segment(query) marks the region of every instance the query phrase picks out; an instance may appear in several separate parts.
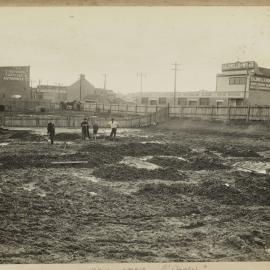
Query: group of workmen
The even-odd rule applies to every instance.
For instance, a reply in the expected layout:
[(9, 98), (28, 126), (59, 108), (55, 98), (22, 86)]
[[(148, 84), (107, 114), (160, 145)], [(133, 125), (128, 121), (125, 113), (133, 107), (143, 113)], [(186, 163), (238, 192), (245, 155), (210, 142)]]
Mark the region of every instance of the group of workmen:
[[(86, 138), (91, 138), (90, 135), (89, 128), (90, 130), (90, 125), (86, 117), (81, 123), (81, 130), (82, 140), (86, 140)], [(117, 130), (118, 126), (118, 123), (112, 118), (110, 122), (108, 124), (111, 130), (109, 138), (112, 140), (115, 140)], [(54, 123), (50, 122), (47, 127), (47, 132), (52, 145), (54, 143), (55, 131), (55, 127)], [(96, 140), (99, 127), (96, 121), (92, 121), (93, 137), (94, 140)]]

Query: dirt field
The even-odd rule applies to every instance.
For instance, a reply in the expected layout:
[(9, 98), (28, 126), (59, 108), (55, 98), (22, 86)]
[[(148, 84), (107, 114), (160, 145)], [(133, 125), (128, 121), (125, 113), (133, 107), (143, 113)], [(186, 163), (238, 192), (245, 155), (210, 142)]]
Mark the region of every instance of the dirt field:
[[(270, 128), (257, 126), (215, 124), (175, 120), (161, 126), (142, 130), (123, 130), (115, 142), (104, 139), (105, 131), (96, 142), (90, 141), (81, 142), (78, 129), (58, 132), (55, 145), (51, 146), (44, 134), (44, 130), (31, 133), (27, 130), (8, 130), (0, 129), (0, 211), (1, 215), (0, 230), (0, 263), (47, 263), (142, 262), (237, 261), (264, 261), (270, 259), (270, 176), (267, 172), (270, 167)], [(85, 161), (80, 164), (58, 164), (64, 161)]]

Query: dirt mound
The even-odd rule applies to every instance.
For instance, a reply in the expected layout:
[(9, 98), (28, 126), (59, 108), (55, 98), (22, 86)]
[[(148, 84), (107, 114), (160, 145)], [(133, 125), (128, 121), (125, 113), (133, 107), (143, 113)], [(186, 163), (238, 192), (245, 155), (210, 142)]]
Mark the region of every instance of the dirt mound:
[(100, 167), (93, 172), (93, 175), (99, 178), (101, 178), (112, 181), (131, 181), (141, 179), (159, 179), (175, 181), (180, 180), (185, 180), (186, 178), (185, 174), (181, 173), (179, 173), (176, 169), (172, 168), (162, 168), (154, 170), (140, 169), (135, 168), (125, 165), (114, 165), (110, 166)]
[(210, 199), (226, 204), (244, 204), (248, 202), (249, 202), (248, 197), (239, 190), (223, 182), (216, 180), (218, 181), (213, 181), (209, 180), (204, 182), (199, 185), (196, 191), (196, 195), (204, 196)]
[(31, 131), (25, 130), (12, 130), (11, 132), (10, 130), (11, 136), (8, 138), (12, 139), (16, 139), (30, 141), (43, 140), (44, 138), (43, 136), (36, 134), (32, 133)]
[(146, 183), (148, 184), (143, 185), (137, 193), (142, 194), (150, 194), (148, 193), (155, 194), (165, 194), (169, 195), (176, 194), (186, 194), (195, 193), (195, 191), (197, 187), (197, 185), (186, 183), (181, 183), (169, 184), (171, 185), (160, 183), (156, 184), (150, 183)]
[(235, 183), (235, 187), (239, 189), (245, 194), (248, 196), (249, 200), (257, 203), (260, 204), (270, 205), (270, 176), (268, 175), (250, 174), (249, 177), (242, 177), (238, 179), (236, 179)]
[(261, 156), (257, 153), (258, 149), (259, 148), (253, 149), (251, 149), (251, 147), (246, 148), (242, 146), (234, 145), (226, 145), (223, 144), (219, 145), (211, 146), (210, 145), (209, 150), (216, 151), (221, 153), (225, 156), (240, 157), (258, 157)]
[(148, 143), (125, 143), (118, 145), (119, 144), (111, 145), (93, 145), (85, 146), (81, 148), (81, 151), (90, 152), (113, 152), (120, 155), (125, 156), (134, 156), (157, 155), (183, 155), (188, 153), (191, 151), (188, 147), (177, 144), (168, 144)]
[(0, 135), (6, 134), (9, 130), (8, 129), (0, 128)]
[(59, 133), (55, 135), (55, 140), (65, 141), (66, 140), (74, 140), (79, 139), (81, 138), (80, 134), (76, 133), (72, 133), (62, 132), (64, 133)]
[(187, 161), (176, 158), (175, 158), (154, 157), (149, 161), (160, 166), (180, 169), (183, 170), (209, 170), (226, 169), (229, 167), (225, 165), (216, 157), (213, 157), (208, 155), (204, 153), (199, 153), (201, 154), (196, 154), (196, 156), (191, 156)]

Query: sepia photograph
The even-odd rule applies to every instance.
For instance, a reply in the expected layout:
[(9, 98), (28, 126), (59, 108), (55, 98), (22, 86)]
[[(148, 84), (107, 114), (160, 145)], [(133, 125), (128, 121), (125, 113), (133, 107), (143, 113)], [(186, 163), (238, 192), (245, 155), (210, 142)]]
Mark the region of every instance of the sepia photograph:
[[(18, 264), (94, 264), (98, 264), (123, 263), (157, 263), (162, 270), (200, 270), (208, 267), (172, 268), (169, 263), (214, 262), (269, 262), (270, 256), (270, 6), (111, 6), (5, 7), (0, 8), (0, 252), (0, 266)], [(147, 269), (139, 266), (135, 270)]]

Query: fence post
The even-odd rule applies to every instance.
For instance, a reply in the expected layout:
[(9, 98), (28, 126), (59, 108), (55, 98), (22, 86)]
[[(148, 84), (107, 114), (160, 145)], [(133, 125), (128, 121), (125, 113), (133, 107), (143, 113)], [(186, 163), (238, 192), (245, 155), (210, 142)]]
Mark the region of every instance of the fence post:
[(213, 120), (214, 110), (214, 106), (212, 106), (211, 113), (211, 120)]
[(246, 118), (246, 122), (248, 122), (250, 117), (250, 107), (248, 107), (247, 112)]
[(95, 112), (99, 111), (98, 110), (98, 106), (96, 102), (96, 108)]
[(105, 112), (104, 103), (103, 104), (103, 114)]
[(170, 103), (168, 103), (167, 110), (167, 119), (170, 119)]
[(228, 109), (228, 119), (230, 122), (231, 116), (231, 106), (229, 106)]
[(136, 115), (137, 113), (137, 107), (138, 107), (136, 103), (135, 110)]
[(126, 114), (128, 114), (128, 103), (126, 106)]

